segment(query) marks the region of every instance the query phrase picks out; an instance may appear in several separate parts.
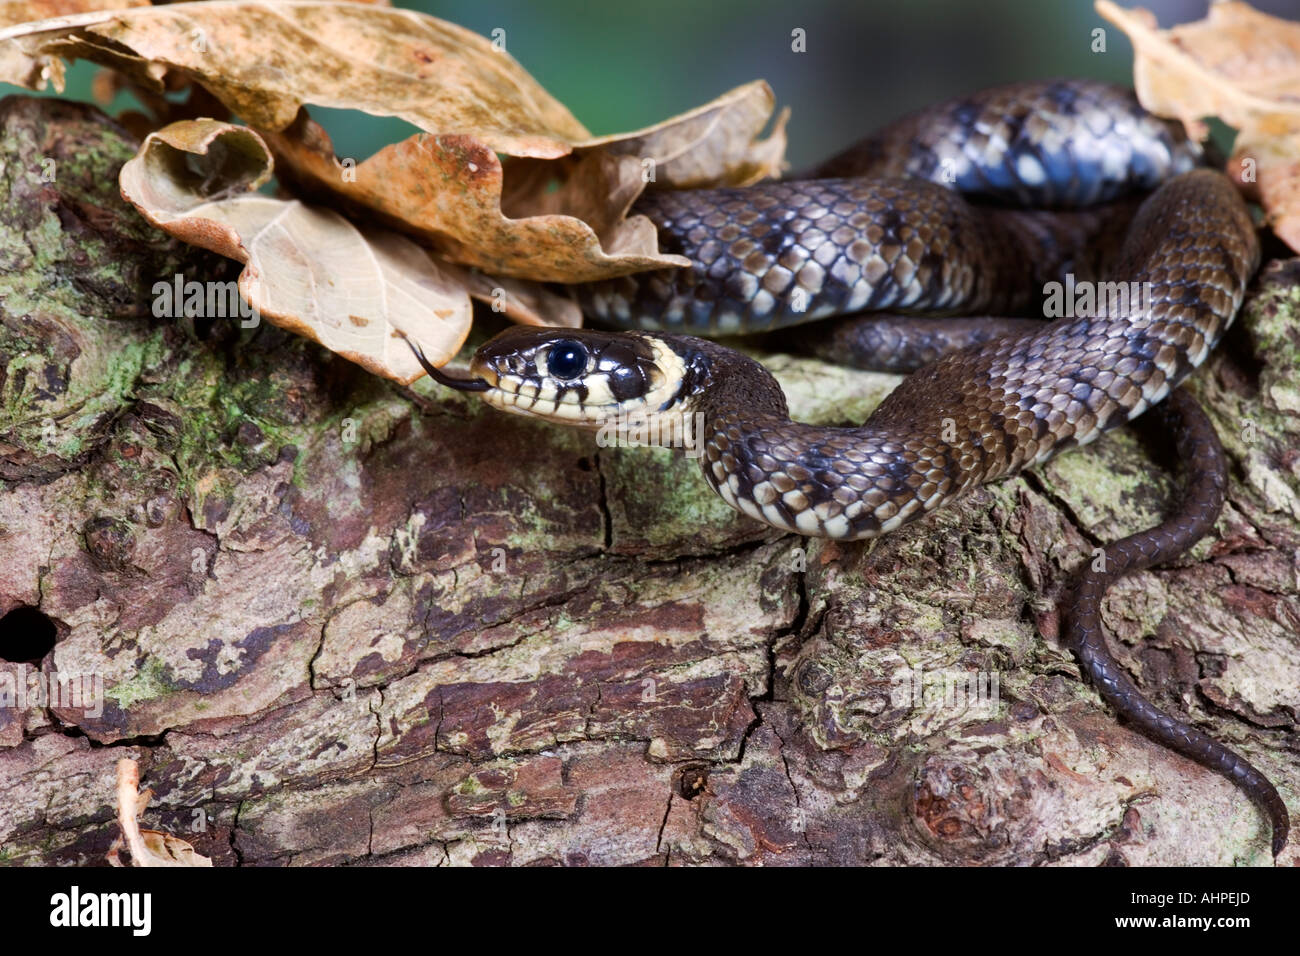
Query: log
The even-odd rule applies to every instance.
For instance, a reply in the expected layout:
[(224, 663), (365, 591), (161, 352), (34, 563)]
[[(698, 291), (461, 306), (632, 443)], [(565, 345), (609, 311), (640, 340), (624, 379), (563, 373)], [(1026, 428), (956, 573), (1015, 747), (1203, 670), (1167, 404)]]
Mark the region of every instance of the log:
[[(1001, 482), (878, 542), (843, 544), (779, 534), (734, 512), (709, 492), (692, 460), (667, 450), (598, 447), (592, 436), (503, 415), (426, 381), (404, 390), (273, 326), (241, 329), (238, 320), (154, 317), (150, 289), (178, 273), (207, 282), (233, 279), (239, 267), (183, 246), (151, 228), (117, 195), (116, 174), (137, 144), (93, 107), (13, 96), (3, 101), (3, 171), (11, 198), (0, 229), (0, 657), (14, 687), (37, 671), (100, 692), (0, 705), (0, 857), (5, 863), (99, 865), (115, 836), (114, 763), (131, 756), (155, 796), (144, 825), (180, 836), (219, 865), (622, 864), (1268, 864), (1268, 822), (1233, 785), (1119, 724), (1059, 642), (1058, 598), (1098, 544), (1154, 524), (1175, 494), (1174, 465), (1160, 435), (1138, 423), (1022, 477)], [(1117, 656), (1152, 700), (1247, 754), (1300, 811), (1300, 295), (1300, 259), (1268, 264), (1233, 331), (1191, 383), (1218, 426), (1234, 467), (1228, 505), (1214, 532), (1176, 565), (1131, 576), (1109, 594), (1104, 610)], [(797, 418), (829, 424), (858, 423), (899, 379), (770, 354)]]

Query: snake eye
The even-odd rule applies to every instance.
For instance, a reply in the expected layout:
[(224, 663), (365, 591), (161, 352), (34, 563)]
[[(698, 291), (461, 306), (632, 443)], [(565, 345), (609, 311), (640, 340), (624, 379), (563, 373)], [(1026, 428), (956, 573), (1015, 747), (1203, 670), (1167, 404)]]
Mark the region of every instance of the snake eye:
[(562, 380), (570, 380), (576, 378), (586, 370), (588, 359), (587, 349), (581, 344), (571, 340), (560, 340), (553, 344), (547, 357), (547, 369), (550, 375)]

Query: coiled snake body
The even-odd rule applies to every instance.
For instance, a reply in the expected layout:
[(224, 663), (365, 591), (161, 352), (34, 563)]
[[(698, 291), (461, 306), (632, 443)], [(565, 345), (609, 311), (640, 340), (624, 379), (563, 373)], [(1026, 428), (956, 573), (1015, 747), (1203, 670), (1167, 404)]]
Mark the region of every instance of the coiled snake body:
[[(1181, 555), (1214, 524), (1223, 500), (1227, 469), (1213, 427), (1194, 401), (1174, 388), (1201, 363), (1234, 318), (1260, 254), (1249, 211), (1225, 176), (1199, 166), (1201, 150), (1171, 125), (1144, 112), (1130, 92), (1085, 80), (1003, 87), (912, 115), (821, 166), (810, 179), (744, 188), (651, 193), (636, 208), (657, 224), (663, 247), (690, 257), (694, 268), (647, 273), (576, 288), (587, 314), (637, 332), (510, 329), (477, 350), (468, 380), (428, 368), (435, 378), (507, 410), (585, 427), (692, 435), (701, 445), (704, 477), (727, 502), (749, 516), (787, 531), (843, 539), (867, 538), (894, 530), (969, 490), (1089, 441), (1163, 401), (1181, 456), (1191, 464), (1182, 509), (1161, 526), (1117, 542), (1089, 566), (1065, 608), (1065, 637), (1105, 700), (1148, 735), (1233, 779), (1270, 813), (1275, 855), (1286, 842), (1288, 811), (1271, 783), (1241, 756), (1147, 702), (1109, 654), (1100, 625), (1100, 599), (1115, 576)], [(722, 345), (681, 333), (735, 333), (784, 327), (826, 317), (823, 352), (868, 368), (915, 369), (859, 428), (826, 428), (793, 423), (779, 385), (759, 364)], [(1103, 297), (1082, 315), (1052, 321), (917, 319), (910, 313), (1006, 313), (1032, 309), (1043, 288), (1067, 275), (1119, 280), (1134, 298)]]

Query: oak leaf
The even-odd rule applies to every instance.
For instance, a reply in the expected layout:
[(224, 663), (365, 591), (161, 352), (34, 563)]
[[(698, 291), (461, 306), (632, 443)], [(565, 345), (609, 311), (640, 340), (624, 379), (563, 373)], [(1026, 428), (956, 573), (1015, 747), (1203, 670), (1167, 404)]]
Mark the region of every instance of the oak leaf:
[(118, 176), (123, 195), (154, 225), (183, 240), (245, 263), (238, 286), (243, 299), (270, 321), (315, 340), (377, 374), (408, 383), (424, 373), (402, 336), (417, 342), (431, 361), (441, 365), (457, 353), (471, 326), (471, 304), (460, 272), (447, 272), (422, 247), (395, 232), (356, 225), (334, 211), (254, 192), (270, 177), (272, 160), (260, 136), (244, 127), (210, 120), (177, 122), (150, 135)]
[(1202, 140), (1208, 132), (1202, 118), (1215, 115), (1238, 131), (1226, 172), (1264, 207), (1273, 231), (1296, 251), (1300, 251), (1300, 24), (1266, 15), (1236, 0), (1211, 4), (1206, 19), (1159, 31), (1154, 15), (1141, 8), (1126, 10), (1107, 0), (1097, 0), (1097, 12), (1126, 31), (1135, 48), (1134, 85), (1142, 104), (1154, 113), (1182, 120), (1190, 135)]

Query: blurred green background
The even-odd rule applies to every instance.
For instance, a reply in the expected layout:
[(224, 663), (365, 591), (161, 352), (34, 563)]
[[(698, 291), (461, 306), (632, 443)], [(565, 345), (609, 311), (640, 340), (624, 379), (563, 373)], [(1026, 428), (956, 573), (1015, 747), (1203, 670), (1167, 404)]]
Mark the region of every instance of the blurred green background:
[[(1133, 52), (1122, 32), (1098, 18), (1090, 0), (652, 0), (600, 4), (591, 0), (409, 0), (397, 4), (439, 16), (486, 35), (503, 28), (507, 50), (596, 134), (624, 131), (653, 123), (703, 103), (741, 83), (763, 77), (774, 87), (779, 104), (793, 107), (788, 158), (796, 169), (825, 157), (907, 110), (999, 82), (1059, 76), (1086, 76), (1129, 82)], [(414, 131), (401, 121), (315, 108), (311, 112), (332, 134), (339, 155), (361, 158)], [(1204, 17), (1209, 0), (1127, 0), (1154, 11), (1163, 27)], [(88, 100), (92, 68), (83, 63), (74, 70), (67, 95)], [(1300, 19), (1300, 0), (1255, 0), (1259, 10)], [(791, 52), (791, 34), (796, 27), (806, 31), (806, 53)], [(1106, 53), (1092, 53), (1093, 29), (1106, 28)], [(121, 97), (113, 111), (129, 105)]]

